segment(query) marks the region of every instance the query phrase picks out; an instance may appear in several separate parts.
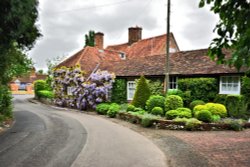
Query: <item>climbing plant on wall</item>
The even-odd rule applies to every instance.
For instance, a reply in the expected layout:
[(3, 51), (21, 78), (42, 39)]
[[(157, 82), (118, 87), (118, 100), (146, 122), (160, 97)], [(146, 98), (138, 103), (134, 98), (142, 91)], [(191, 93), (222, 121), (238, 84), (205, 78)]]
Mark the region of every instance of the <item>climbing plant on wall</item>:
[(77, 108), (81, 110), (94, 109), (98, 103), (104, 102), (108, 100), (108, 93), (111, 91), (114, 80), (114, 75), (106, 71), (102, 71), (98, 70), (98, 71), (92, 74), (87, 78), (85, 77), (85, 73), (81, 70), (79, 66), (76, 66), (71, 68), (62, 67), (58, 69), (54, 70), (54, 79), (53, 86), (55, 94), (55, 104), (62, 106), (66, 106), (74, 108)]

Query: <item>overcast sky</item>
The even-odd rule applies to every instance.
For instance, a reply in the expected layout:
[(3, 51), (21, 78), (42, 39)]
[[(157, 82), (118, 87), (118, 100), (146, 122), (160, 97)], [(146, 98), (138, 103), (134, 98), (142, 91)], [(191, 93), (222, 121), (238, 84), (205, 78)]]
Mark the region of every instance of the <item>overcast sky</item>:
[[(54, 1), (48, 0), (40, 0), (39, 11), (38, 27), (43, 35), (36, 43), (33, 49), (29, 52), (29, 56), (34, 60), (36, 69), (46, 69), (46, 59), (51, 59), (55, 57), (64, 55), (69, 56), (81, 49), (84, 45), (84, 35), (90, 30), (104, 33), (104, 44), (105, 46), (113, 44), (126, 43), (128, 40), (128, 28), (134, 26), (138, 26), (143, 28), (142, 34), (142, 38), (146, 38), (166, 33), (166, 14), (167, 8), (166, 6), (167, 0), (87, 0), (58, 0)], [(207, 48), (214, 36), (213, 29), (218, 20), (216, 16), (206, 8), (198, 8), (199, 0), (172, 0), (171, 9), (171, 32), (173, 32), (180, 49), (183, 50), (192, 50), (196, 49)]]

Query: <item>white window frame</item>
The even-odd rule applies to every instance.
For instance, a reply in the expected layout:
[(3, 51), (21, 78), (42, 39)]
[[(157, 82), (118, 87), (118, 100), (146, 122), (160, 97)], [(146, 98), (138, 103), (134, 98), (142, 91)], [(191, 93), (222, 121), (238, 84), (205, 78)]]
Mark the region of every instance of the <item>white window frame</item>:
[[(240, 83), (240, 76), (221, 76), (220, 79), (220, 86), (219, 90), (220, 90), (219, 94), (231, 94), (240, 95), (241, 84)], [(237, 80), (237, 83), (235, 83), (231, 82), (231, 83), (228, 82), (229, 78), (237, 78), (238, 82)], [(229, 86), (232, 87), (235, 85), (236, 84), (237, 84), (237, 90), (229, 90)], [(227, 82), (222, 82), (223, 78), (226, 78)], [(228, 87), (228, 90), (224, 90), (226, 89), (222, 87), (224, 86)]]
[[(134, 95), (136, 88), (136, 82), (134, 81), (127, 81), (127, 100), (133, 100)], [(133, 97), (131, 97), (131, 91), (133, 91)], [(131, 85), (134, 85), (132, 88)]]
[(67, 89), (67, 95), (73, 95), (73, 87), (68, 86)]
[[(169, 81), (168, 88), (171, 90), (177, 90), (178, 88), (178, 77), (176, 76), (169, 76)], [(173, 89), (170, 88), (170, 85), (175, 85), (177, 86)], [(176, 78), (175, 81), (174, 83), (173, 81), (172, 83), (171, 78)], [(171, 82), (170, 83), (170, 81), (171, 81)]]

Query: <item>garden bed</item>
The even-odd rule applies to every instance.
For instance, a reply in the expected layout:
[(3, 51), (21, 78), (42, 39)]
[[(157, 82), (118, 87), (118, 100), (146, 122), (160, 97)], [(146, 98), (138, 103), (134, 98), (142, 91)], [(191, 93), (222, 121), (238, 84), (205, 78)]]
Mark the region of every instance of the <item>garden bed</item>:
[[(220, 130), (241, 130), (241, 128), (250, 128), (250, 122), (245, 123), (240, 125), (236, 123), (205, 123), (197, 124), (192, 127), (187, 128), (185, 122), (177, 122), (172, 120), (158, 119), (152, 119), (152, 127), (153, 127), (157, 129), (179, 130), (199, 130), (203, 131)], [(125, 112), (121, 112), (117, 114), (117, 118), (136, 124), (141, 124), (142, 118), (142, 116), (133, 115), (129, 113)]]

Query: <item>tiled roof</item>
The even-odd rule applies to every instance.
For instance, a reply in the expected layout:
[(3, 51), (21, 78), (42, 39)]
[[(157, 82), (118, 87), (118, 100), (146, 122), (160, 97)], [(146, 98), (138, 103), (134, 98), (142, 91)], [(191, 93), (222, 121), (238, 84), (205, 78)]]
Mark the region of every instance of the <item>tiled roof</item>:
[[(170, 74), (175, 75), (199, 75), (214, 74), (239, 73), (235, 68), (231, 68), (225, 65), (218, 65), (207, 56), (207, 49), (200, 49), (202, 50), (184, 51), (170, 54)], [(154, 75), (164, 75), (165, 71), (165, 54), (158, 55), (153, 55), (148, 57), (140, 58), (129, 59), (124, 61), (117, 61), (103, 62), (100, 67), (101, 69), (110, 71), (114, 72), (118, 76), (132, 76), (149, 75), (153, 76)], [(227, 52), (225, 53), (228, 55), (231, 53)]]
[[(109, 50), (113, 50), (125, 52), (126, 54), (127, 59), (133, 59), (137, 57), (146, 57), (150, 56), (163, 54), (166, 53), (166, 34), (164, 34), (162, 35), (150, 38), (140, 40), (130, 45), (128, 43), (117, 45), (108, 46), (106, 49)], [(177, 43), (176, 43), (173, 35), (171, 32), (170, 36), (171, 42), (171, 47), (176, 48), (177, 51), (179, 51), (179, 49)]]

